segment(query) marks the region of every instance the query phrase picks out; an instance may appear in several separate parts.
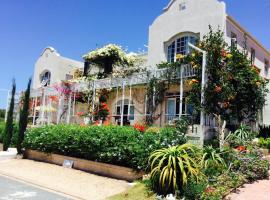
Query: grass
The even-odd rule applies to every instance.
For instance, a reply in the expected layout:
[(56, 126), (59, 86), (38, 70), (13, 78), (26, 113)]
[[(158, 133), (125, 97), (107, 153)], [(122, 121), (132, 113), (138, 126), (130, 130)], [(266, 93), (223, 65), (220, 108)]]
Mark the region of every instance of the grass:
[(108, 198), (107, 200), (155, 200), (155, 194), (148, 189), (145, 183), (141, 182), (136, 182), (136, 185), (132, 187), (125, 192), (119, 194)]

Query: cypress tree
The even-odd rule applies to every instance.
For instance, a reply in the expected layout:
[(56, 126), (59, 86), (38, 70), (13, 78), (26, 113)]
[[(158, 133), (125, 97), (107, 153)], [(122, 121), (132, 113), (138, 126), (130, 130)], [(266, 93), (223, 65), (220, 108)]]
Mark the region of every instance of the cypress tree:
[(15, 81), (13, 78), (12, 85), (11, 98), (8, 112), (7, 117), (7, 119), (4, 133), (3, 138), (3, 150), (6, 151), (10, 145), (11, 144), (11, 140), (13, 132), (13, 121), (14, 107), (15, 101), (16, 85)]
[(20, 111), (19, 126), (18, 136), (17, 145), (17, 149), (19, 154), (23, 153), (22, 152), (22, 143), (24, 139), (24, 136), (27, 126), (29, 111), (30, 94), (31, 84), (31, 77), (28, 82), (27, 89), (24, 94), (23, 101), (23, 107)]

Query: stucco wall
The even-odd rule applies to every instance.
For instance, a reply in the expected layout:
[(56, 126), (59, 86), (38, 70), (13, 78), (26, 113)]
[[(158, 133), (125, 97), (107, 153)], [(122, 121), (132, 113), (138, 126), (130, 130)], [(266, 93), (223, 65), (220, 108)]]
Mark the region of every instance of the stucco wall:
[(166, 10), (158, 17), (156, 19), (150, 27), (149, 30), (148, 58), (148, 66), (154, 67), (161, 62), (166, 60), (166, 51), (164, 46), (165, 42), (169, 41), (173, 37), (178, 34), (184, 32), (188, 32), (199, 33), (200, 37), (204, 35), (209, 32), (209, 24), (216, 30), (219, 26), (223, 31), (225, 27), (225, 3), (214, 0), (186, 0), (186, 9), (181, 11), (180, 12), (179, 6), (182, 0), (175, 0), (167, 10)]
[(35, 89), (41, 87), (40, 80), (40, 74), (46, 70), (50, 71), (51, 73), (51, 84), (53, 84), (61, 81), (62, 80), (66, 80), (66, 75), (68, 74), (72, 74), (73, 69), (79, 68), (83, 69), (83, 63), (77, 61), (62, 57), (52, 48), (46, 48), (38, 59), (35, 65), (34, 75), (33, 84), (33, 88)]
[[(254, 39), (249, 36), (247, 36), (247, 42), (246, 40), (247, 45), (247, 49), (249, 53), (248, 55), (250, 59), (251, 53), (251, 49), (252, 47), (255, 51), (256, 52), (255, 65), (256, 66), (261, 69), (261, 75), (264, 77), (268, 78), (270, 77), (269, 74), (265, 74), (264, 71), (264, 62), (266, 58), (270, 63), (270, 53), (265, 51), (265, 50), (256, 43)], [(230, 46), (231, 44), (231, 34), (232, 32), (236, 34), (237, 36), (238, 49), (243, 49), (244, 47), (245, 36), (244, 38), (245, 33), (241, 30), (234, 24), (229, 20), (227, 18), (226, 23), (226, 41)]]

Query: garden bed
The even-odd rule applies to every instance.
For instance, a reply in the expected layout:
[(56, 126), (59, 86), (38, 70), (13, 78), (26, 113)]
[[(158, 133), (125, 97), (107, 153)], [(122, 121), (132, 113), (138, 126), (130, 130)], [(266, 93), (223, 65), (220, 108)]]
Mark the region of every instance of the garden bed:
[(99, 175), (105, 176), (122, 180), (130, 181), (131, 182), (142, 177), (143, 176), (143, 172), (137, 172), (135, 171), (131, 168), (123, 167), (115, 165), (108, 164), (97, 162), (66, 156), (55, 154), (50, 154), (44, 153), (37, 151), (31, 150), (27, 150), (25, 153), (25, 158), (37, 161), (45, 162), (54, 164), (62, 166), (61, 165), (63, 164), (64, 160), (70, 160), (74, 161), (74, 163), (73, 168), (76, 169), (85, 171)]

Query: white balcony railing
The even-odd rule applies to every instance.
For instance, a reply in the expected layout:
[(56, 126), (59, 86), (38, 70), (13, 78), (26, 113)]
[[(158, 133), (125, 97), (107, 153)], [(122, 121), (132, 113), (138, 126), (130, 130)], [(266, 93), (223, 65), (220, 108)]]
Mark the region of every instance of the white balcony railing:
[[(168, 71), (168, 69), (157, 69), (149, 71), (146, 72), (136, 73), (124, 78), (108, 78), (96, 80), (90, 83), (85, 82), (77, 83), (75, 86), (75, 90), (79, 91), (88, 89), (94, 85), (96, 90), (97, 89), (114, 88), (123, 86), (123, 84), (128, 85), (135, 85), (146, 84), (149, 80), (150, 78), (155, 77), (159, 79), (163, 78), (166, 74)], [(189, 78), (195, 76), (195, 69), (190, 65), (182, 65), (183, 69), (182, 79), (183, 78)], [(180, 73), (180, 69), (174, 76), (175, 79), (179, 79), (181, 77)]]

